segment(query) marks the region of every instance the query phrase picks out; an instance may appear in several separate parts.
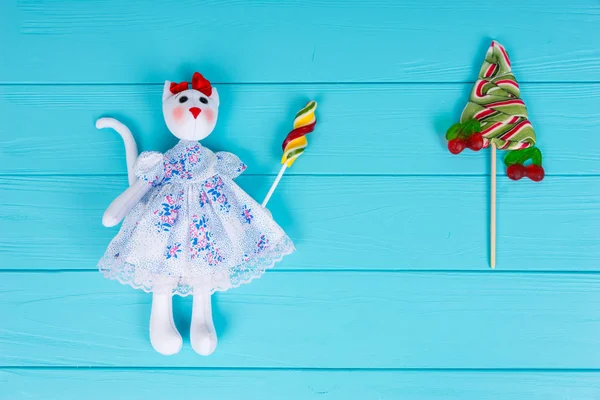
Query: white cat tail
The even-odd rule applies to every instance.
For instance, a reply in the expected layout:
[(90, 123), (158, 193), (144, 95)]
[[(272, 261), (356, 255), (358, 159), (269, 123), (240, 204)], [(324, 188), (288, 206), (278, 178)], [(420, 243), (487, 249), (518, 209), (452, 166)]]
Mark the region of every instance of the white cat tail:
[(124, 142), (126, 154), (126, 161), (129, 185), (133, 185), (137, 179), (136, 175), (134, 173), (133, 166), (138, 156), (138, 151), (136, 142), (129, 128), (114, 118), (101, 118), (96, 121), (96, 128), (100, 129), (107, 128), (112, 128), (121, 136)]

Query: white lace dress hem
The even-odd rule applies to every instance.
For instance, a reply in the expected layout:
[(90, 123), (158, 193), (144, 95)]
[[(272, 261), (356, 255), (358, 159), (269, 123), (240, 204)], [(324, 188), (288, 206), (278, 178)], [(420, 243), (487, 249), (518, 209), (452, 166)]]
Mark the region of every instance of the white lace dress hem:
[(105, 277), (144, 291), (150, 293), (161, 293), (170, 292), (174, 295), (184, 296), (193, 295), (195, 290), (211, 294), (218, 291), (225, 291), (250, 282), (261, 277), (266, 270), (271, 268), (286, 256), (294, 252), (295, 248), (291, 240), (285, 235), (277, 246), (243, 263), (228, 271), (216, 271), (196, 276), (165, 276), (161, 274), (157, 274), (145, 269), (143, 265), (135, 265), (121, 262), (106, 254), (99, 262), (99, 269)]

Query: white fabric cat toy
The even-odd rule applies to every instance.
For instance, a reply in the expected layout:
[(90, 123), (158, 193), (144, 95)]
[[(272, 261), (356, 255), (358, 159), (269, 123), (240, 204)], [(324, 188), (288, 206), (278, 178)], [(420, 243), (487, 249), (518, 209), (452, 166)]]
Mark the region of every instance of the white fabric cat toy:
[(219, 103), (218, 91), (199, 73), (194, 73), (190, 89), (187, 82), (179, 83), (165, 82), (162, 101), (164, 118), (171, 133), (181, 140), (164, 154), (156, 152), (143, 152), (138, 156), (135, 140), (126, 126), (112, 118), (100, 118), (96, 124), (97, 128), (114, 128), (124, 139), (130, 187), (112, 202), (103, 216), (103, 224), (108, 227), (116, 225), (124, 218), (123, 224), (99, 263), (99, 269), (109, 278), (153, 294), (150, 322), (150, 340), (155, 350), (164, 355), (176, 354), (182, 347), (182, 339), (173, 322), (172, 295), (193, 295), (193, 308), (190, 333), (191, 346), (198, 354), (209, 355), (216, 349), (217, 339), (212, 319), (210, 295), (216, 291), (224, 291), (256, 278), (286, 255), (294, 251), (293, 243), (268, 212), (232, 181), (247, 168), (233, 153), (223, 152), (214, 153), (197, 142), (209, 136), (216, 125)]

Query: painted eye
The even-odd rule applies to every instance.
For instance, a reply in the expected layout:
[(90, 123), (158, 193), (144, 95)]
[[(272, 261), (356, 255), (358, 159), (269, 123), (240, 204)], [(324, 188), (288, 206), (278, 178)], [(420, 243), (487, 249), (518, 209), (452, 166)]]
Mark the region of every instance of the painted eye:
[(208, 101), (205, 97), (201, 97), (200, 100), (200, 102), (204, 104), (208, 104)]
[(185, 103), (188, 99), (189, 98), (185, 96), (181, 96), (179, 99), (180, 104), (181, 103)]

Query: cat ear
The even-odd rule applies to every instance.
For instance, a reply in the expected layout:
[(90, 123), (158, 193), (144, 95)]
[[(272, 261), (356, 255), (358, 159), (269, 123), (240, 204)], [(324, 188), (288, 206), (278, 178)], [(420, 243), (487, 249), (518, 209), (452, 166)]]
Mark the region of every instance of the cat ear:
[(163, 102), (167, 99), (173, 95), (173, 94), (170, 89), (171, 87), (171, 82), (167, 80), (164, 85), (162, 98)]
[(219, 95), (217, 90), (218, 89), (214, 87), (213, 86), (211, 95), (209, 98), (215, 102), (218, 107), (219, 105)]

